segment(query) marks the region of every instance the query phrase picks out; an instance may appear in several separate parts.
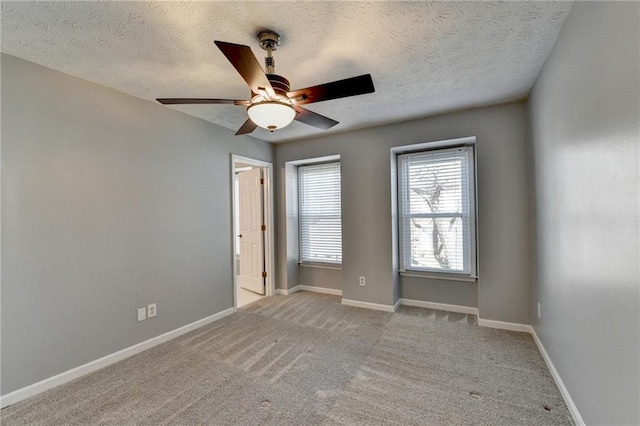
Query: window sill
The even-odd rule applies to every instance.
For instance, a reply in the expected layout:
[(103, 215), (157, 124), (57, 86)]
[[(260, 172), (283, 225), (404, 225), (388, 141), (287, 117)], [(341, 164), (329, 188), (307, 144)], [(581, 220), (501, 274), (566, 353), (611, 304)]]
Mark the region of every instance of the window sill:
[(322, 269), (337, 270), (342, 271), (342, 265), (340, 264), (334, 264), (312, 263), (301, 263), (300, 261), (299, 266), (302, 267), (306, 267)]
[(401, 276), (432, 279), (446, 280), (468, 282), (477, 282), (477, 276), (460, 275), (452, 274), (441, 274), (428, 272), (410, 271), (400, 271)]

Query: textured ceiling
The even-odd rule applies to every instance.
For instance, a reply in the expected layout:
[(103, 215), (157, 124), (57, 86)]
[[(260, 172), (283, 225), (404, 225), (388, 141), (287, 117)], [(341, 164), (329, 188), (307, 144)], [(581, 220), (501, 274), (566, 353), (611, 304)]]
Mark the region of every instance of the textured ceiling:
[[(569, 2), (230, 2), (16, 2), (2, 1), (2, 51), (151, 101), (158, 97), (201, 97), (246, 99), (249, 95), (247, 86), (212, 41), (219, 40), (249, 45), (262, 64), (265, 52), (258, 46), (255, 35), (260, 29), (273, 29), (282, 35), (281, 47), (275, 52), (276, 72), (290, 79), (292, 90), (367, 73), (372, 74), (376, 93), (306, 105), (309, 109), (341, 122), (328, 132), (336, 132), (407, 120), (448, 111), (520, 99), (529, 92), (571, 7)], [(171, 107), (236, 131), (246, 119), (245, 107), (228, 105), (196, 106)], [(295, 121), (288, 127), (272, 134), (260, 128), (251, 135), (263, 140), (277, 142), (319, 135), (324, 132)]]

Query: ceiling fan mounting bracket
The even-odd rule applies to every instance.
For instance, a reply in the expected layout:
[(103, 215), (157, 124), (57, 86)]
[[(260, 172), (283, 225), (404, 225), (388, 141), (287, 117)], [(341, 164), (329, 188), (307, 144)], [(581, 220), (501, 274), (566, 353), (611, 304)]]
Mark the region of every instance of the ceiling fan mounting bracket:
[(257, 36), (260, 45), (264, 50), (269, 51), (269, 50), (273, 51), (277, 50), (280, 43), (280, 35), (274, 31), (270, 30), (263, 30), (258, 33)]

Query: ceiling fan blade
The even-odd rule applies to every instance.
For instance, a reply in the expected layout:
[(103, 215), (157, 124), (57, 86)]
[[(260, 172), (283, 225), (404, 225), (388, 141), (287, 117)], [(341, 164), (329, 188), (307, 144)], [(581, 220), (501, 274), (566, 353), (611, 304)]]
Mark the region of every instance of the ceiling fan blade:
[(326, 130), (338, 124), (339, 122), (306, 109), (298, 106), (295, 106), (296, 113), (295, 120), (320, 129)]
[(223, 104), (244, 105), (248, 105), (251, 103), (247, 100), (240, 100), (222, 99), (200, 98), (160, 98), (156, 99), (159, 103), (167, 105), (176, 104)]
[(221, 41), (214, 41), (217, 46), (236, 69), (250, 87), (253, 93), (259, 93), (260, 89), (266, 90), (270, 96), (274, 96), (275, 93), (260, 64), (248, 46), (235, 44)]
[(375, 92), (372, 79), (370, 74), (366, 74), (359, 76), (296, 90), (287, 93), (288, 98), (294, 101), (295, 104), (299, 105), (364, 94)]
[(257, 127), (258, 126), (249, 119), (247, 119), (243, 125), (241, 127), (235, 134), (235, 135), (239, 135), (246, 134), (253, 132)]

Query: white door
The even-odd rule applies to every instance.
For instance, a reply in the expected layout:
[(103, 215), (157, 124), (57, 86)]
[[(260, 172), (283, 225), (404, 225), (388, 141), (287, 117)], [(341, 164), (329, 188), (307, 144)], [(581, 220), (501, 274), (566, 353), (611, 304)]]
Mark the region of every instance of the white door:
[(263, 171), (259, 168), (255, 168), (249, 171), (238, 173), (239, 187), (240, 244), (240, 273), (238, 278), (241, 287), (259, 294), (265, 294), (265, 280), (263, 276), (264, 268), (263, 218), (263, 195), (261, 179)]

